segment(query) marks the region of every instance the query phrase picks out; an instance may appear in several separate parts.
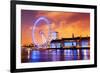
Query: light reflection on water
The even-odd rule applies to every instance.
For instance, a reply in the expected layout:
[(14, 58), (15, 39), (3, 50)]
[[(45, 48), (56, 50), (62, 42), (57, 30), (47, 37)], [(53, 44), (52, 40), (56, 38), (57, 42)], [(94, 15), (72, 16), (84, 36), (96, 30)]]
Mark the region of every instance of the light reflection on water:
[[(80, 49), (76, 50), (77, 49), (73, 50), (69, 50), (71, 49), (65, 50), (60, 50), (56, 49), (58, 50), (52, 49), (54, 50), (49, 49), (51, 50), (31, 50), (30, 53), (30, 58), (26, 59), (25, 57), (23, 61), (22, 59), (22, 62), (42, 62), (55, 61), (62, 61), (75, 60), (86, 60), (90, 59), (90, 52), (89, 51), (91, 50), (87, 49), (79, 50)], [(26, 57), (27, 57), (27, 55), (23, 55)]]

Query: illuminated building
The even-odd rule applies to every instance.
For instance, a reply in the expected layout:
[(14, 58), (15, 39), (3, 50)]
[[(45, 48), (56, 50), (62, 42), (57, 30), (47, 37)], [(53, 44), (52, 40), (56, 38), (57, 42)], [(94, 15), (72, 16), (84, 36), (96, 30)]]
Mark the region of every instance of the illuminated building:
[(51, 32), (51, 39), (54, 40), (58, 39), (58, 32)]
[[(73, 35), (72, 38), (62, 38), (62, 39), (56, 39), (56, 40), (53, 40), (51, 41), (50, 46), (51, 49), (60, 49), (60, 50), (64, 50), (65, 49), (67, 50), (67, 54), (69, 53), (69, 54), (72, 54), (73, 52), (74, 60), (77, 60), (77, 58), (79, 59), (84, 59), (84, 55), (87, 55), (89, 57), (90, 56), (90, 37), (74, 37)], [(78, 57), (77, 57), (78, 56)]]
[(75, 48), (83, 47), (81, 48), (85, 47), (89, 47), (90, 45), (90, 37), (75, 37), (73, 38), (64, 38), (60, 39), (52, 40), (50, 44), (51, 44), (50, 47), (51, 48), (68, 48), (77, 47)]

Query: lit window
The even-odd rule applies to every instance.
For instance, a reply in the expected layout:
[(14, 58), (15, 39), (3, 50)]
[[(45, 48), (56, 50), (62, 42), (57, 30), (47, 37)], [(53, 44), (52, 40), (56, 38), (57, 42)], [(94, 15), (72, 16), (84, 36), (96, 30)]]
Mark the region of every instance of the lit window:
[(73, 46), (76, 46), (76, 42), (73, 42)]
[(61, 43), (57, 43), (57, 48), (61, 48)]
[(56, 48), (56, 45), (53, 43), (52, 42), (50, 47), (52, 48)]
[(88, 41), (84, 40), (86, 41), (82, 41), (81, 45), (82, 43), (82, 47), (88, 47)]
[(65, 47), (70, 46), (72, 46), (72, 42), (65, 42), (64, 45)]

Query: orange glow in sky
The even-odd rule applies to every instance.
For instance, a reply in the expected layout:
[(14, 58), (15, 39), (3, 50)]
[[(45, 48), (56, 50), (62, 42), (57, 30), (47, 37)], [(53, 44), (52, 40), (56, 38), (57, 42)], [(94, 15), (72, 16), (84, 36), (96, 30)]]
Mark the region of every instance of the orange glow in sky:
[[(64, 38), (72, 37), (72, 33), (74, 33), (74, 36), (90, 36), (90, 14), (88, 13), (84, 13), (68, 12), (60, 12), (44, 11), (28, 10), (22, 10), (21, 13), (21, 24), (22, 30), (21, 34), (22, 32), (21, 36), (22, 40), (21, 39), (22, 45), (27, 44), (33, 43), (32, 42), (32, 27), (33, 27), (35, 22), (39, 17), (43, 16), (47, 17), (47, 18), (50, 22), (51, 31), (55, 31), (58, 32), (59, 38), (59, 39)], [(47, 34), (45, 36), (47, 37), (48, 36), (47, 32), (48, 34), (48, 27), (45, 22), (41, 21), (37, 27), (36, 26), (35, 36), (35, 40), (38, 40), (36, 41), (41, 43), (41, 41), (42, 41), (40, 36), (39, 33), (41, 30), (46, 32), (43, 33)]]

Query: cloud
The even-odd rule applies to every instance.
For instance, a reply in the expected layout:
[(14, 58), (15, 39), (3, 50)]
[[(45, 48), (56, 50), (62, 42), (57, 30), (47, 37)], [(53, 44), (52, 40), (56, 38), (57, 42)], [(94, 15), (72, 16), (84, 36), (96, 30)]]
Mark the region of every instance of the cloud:
[[(85, 36), (90, 35), (90, 14), (88, 13), (84, 13), (68, 12), (60, 12), (44, 11), (38, 11), (26, 10), (26, 11), (24, 10), (22, 14), (22, 23), (23, 21), (22, 26), (23, 24), (22, 29), (22, 41), (27, 42), (32, 42), (32, 34), (31, 36), (32, 30), (31, 32), (33, 25), (34, 27), (34, 23), (39, 17), (43, 16), (47, 17), (47, 18), (51, 23), (50, 22), (50, 27), (51, 31), (54, 31), (59, 32), (59, 38), (63, 38), (72, 37), (72, 33), (74, 33), (76, 37), (77, 36), (81, 36), (79, 35)], [(36, 36), (38, 43), (40, 39), (42, 42), (41, 37), (39, 33), (41, 31), (45, 31), (46, 37), (48, 34), (47, 35), (48, 31), (48, 26), (44, 21), (40, 21), (38, 27), (37, 25), (36, 30), (35, 34), (36, 34), (35, 38)]]

